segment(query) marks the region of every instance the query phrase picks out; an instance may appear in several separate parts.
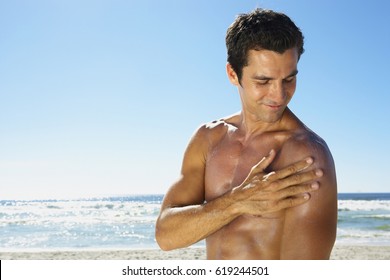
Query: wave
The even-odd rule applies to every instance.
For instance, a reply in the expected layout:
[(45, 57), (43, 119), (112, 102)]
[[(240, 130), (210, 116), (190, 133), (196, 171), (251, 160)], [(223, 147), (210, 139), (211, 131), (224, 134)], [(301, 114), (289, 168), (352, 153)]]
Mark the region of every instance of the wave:
[[(163, 195), (141, 196), (96, 198), (74, 200), (45, 200), (23, 201), (0, 201), (0, 248), (52, 248), (60, 246), (72, 248), (85, 247), (92, 247), (101, 248), (105, 246), (121, 248), (121, 246), (144, 247), (156, 246), (154, 235), (155, 221), (159, 213)], [(342, 242), (375, 242), (390, 243), (390, 200), (380, 199), (363, 200), (346, 198), (338, 200), (339, 210), (337, 241)]]
[(84, 200), (82, 201), (18, 202), (0, 206), (1, 217), (0, 222), (0, 248), (50, 248), (59, 246), (73, 248), (94, 248), (130, 246), (136, 248), (137, 246), (146, 247), (154, 245), (154, 227), (160, 204), (156, 203), (145, 203), (138, 201), (98, 201)]
[(372, 215), (369, 214), (365, 215), (352, 215), (351, 218), (360, 218), (369, 219), (386, 220), (390, 220), (390, 214), (380, 214)]
[(338, 203), (338, 207), (339, 211), (368, 211), (383, 210), (390, 211), (390, 201), (388, 200), (339, 200)]
[(354, 228), (343, 228), (337, 227), (337, 243), (348, 243), (355, 244), (359, 243), (374, 244), (390, 244), (390, 226), (378, 226), (377, 228), (370, 230), (365, 230)]
[(130, 201), (119, 201), (108, 203), (102, 203), (102, 201), (85, 201), (30, 202), (16, 202), (12, 204), (7, 204), (7, 206), (0, 206), (0, 227), (11, 225), (28, 225), (32, 226), (39, 225), (46, 225), (61, 224), (70, 226), (80, 224), (88, 225), (109, 224), (127, 224), (154, 223), (160, 209), (160, 204), (156, 203), (155, 204)]
[(383, 225), (375, 227), (375, 229), (380, 230), (386, 231), (390, 231), (390, 225), (386, 224), (387, 225)]

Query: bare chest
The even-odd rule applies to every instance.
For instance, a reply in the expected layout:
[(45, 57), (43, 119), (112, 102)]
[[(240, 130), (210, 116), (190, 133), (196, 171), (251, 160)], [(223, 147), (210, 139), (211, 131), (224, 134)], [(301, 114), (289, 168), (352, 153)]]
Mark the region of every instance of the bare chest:
[(206, 163), (205, 184), (205, 193), (206, 201), (210, 201), (222, 195), (233, 188), (239, 186), (245, 179), (248, 175), (252, 167), (260, 161), (263, 157), (267, 155), (271, 149), (279, 150), (281, 145), (280, 141), (277, 141), (268, 137), (259, 138), (251, 142), (247, 145), (243, 145), (241, 142), (226, 136), (210, 152)]

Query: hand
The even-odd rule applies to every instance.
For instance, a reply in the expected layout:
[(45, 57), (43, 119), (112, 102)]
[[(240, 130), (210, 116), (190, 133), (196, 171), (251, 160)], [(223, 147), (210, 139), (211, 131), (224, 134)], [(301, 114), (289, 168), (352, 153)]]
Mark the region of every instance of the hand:
[(312, 182), (323, 175), (323, 171), (319, 169), (302, 172), (314, 163), (312, 158), (308, 158), (288, 166), (280, 170), (267, 173), (263, 172), (271, 163), (274, 159), (276, 154), (274, 150), (271, 150), (270, 154), (253, 167), (247, 177), (241, 185), (233, 189), (232, 192), (235, 196), (234, 198), (239, 205), (239, 212), (242, 214), (261, 215), (266, 213), (278, 211), (287, 208), (296, 206), (305, 203), (310, 197), (309, 192), (319, 189), (319, 182)]

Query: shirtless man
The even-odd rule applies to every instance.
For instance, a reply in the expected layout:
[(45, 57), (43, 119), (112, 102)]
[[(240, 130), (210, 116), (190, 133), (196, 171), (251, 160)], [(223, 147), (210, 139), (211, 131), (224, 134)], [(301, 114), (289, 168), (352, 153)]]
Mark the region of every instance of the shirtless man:
[(301, 32), (286, 15), (266, 10), (258, 9), (248, 14), (240, 15), (228, 30), (226, 38), (228, 53), (227, 74), (231, 83), (237, 87), (242, 102), (242, 111), (232, 116), (203, 125), (196, 131), (185, 152), (180, 178), (169, 190), (165, 196), (156, 226), (156, 240), (164, 251), (188, 246), (206, 237), (207, 259), (328, 259), (335, 241), (337, 218), (337, 191), (335, 169), (331, 154), (325, 142), (298, 119), (287, 106), (296, 89), (297, 65), (303, 50), (303, 37)]

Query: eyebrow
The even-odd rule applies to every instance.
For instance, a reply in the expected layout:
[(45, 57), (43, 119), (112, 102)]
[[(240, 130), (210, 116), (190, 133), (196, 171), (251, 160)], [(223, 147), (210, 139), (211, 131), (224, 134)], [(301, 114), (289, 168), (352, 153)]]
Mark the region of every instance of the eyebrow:
[[(274, 78), (263, 75), (254, 75), (252, 78), (252, 79), (257, 80), (263, 81), (268, 80), (273, 80)], [(292, 73), (287, 76), (288, 77), (286, 77), (282, 79), (287, 79), (291, 77), (296, 76), (298, 74), (298, 70), (295, 69), (295, 70), (291, 72)]]

